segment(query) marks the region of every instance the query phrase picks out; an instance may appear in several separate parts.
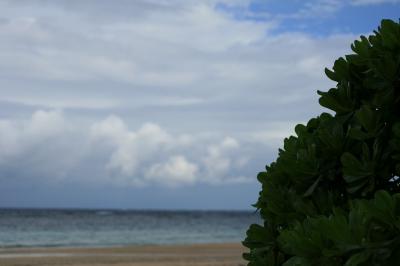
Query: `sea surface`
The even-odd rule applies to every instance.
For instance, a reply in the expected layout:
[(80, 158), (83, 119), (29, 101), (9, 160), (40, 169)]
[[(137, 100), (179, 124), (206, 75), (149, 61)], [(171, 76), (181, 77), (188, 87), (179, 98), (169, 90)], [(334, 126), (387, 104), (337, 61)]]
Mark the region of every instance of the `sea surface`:
[(111, 246), (157, 244), (182, 244), (236, 242), (243, 240), (248, 226), (253, 223), (260, 223), (259, 214), (251, 211), (153, 211), (109, 210), (60, 210), (38, 209), (0, 209), (0, 247), (29, 247), (72, 246)]

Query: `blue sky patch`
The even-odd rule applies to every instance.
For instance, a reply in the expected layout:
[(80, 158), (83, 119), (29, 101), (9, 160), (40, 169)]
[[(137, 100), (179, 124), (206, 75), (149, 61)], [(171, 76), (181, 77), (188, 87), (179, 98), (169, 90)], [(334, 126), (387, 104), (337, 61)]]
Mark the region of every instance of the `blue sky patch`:
[(216, 5), (217, 10), (229, 13), (239, 20), (273, 21), (277, 23), (277, 27), (271, 32), (275, 34), (291, 32), (301, 32), (317, 36), (324, 36), (343, 33), (361, 34), (368, 33), (373, 29), (377, 27), (382, 19), (387, 19), (398, 20), (400, 17), (400, 3), (389, 2), (381, 1), (381, 3), (357, 5), (342, 1), (312, 1), (308, 2), (302, 1), (273, 1), (254, 1), (246, 6), (234, 6), (220, 3)]

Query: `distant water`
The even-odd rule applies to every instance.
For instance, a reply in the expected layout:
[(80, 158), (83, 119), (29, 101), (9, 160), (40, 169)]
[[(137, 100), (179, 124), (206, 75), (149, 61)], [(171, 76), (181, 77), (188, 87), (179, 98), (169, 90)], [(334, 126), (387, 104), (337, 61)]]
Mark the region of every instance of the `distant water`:
[(257, 213), (244, 211), (149, 211), (81, 210), (13, 209), (0, 209), (0, 247), (72, 246), (108, 246), (154, 244), (181, 244), (204, 243), (236, 242), (244, 239), (246, 230), (251, 223), (261, 223)]

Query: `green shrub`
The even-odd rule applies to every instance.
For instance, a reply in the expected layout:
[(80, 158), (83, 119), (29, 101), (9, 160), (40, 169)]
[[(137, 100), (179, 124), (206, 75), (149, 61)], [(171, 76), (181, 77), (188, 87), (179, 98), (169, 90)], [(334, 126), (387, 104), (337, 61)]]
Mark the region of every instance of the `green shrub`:
[(400, 24), (384, 19), (376, 32), (367, 38), (363, 36), (354, 42), (351, 47), (354, 53), (334, 61), (333, 71), (326, 69), (326, 75), (338, 84), (327, 92), (319, 92), (321, 105), (333, 111), (334, 115), (323, 113), (319, 116), (310, 120), (306, 125), (297, 125), (295, 129), (296, 135), (285, 139), (277, 160), (266, 167), (266, 171), (259, 173), (258, 179), (262, 186), (258, 201), (255, 205), (264, 221), (263, 225), (250, 225), (244, 244), (250, 251), (242, 256), (249, 261), (249, 266), (282, 265), (286, 266), (297, 265), (344, 265), (348, 266), (361, 265), (400, 265), (400, 83)]

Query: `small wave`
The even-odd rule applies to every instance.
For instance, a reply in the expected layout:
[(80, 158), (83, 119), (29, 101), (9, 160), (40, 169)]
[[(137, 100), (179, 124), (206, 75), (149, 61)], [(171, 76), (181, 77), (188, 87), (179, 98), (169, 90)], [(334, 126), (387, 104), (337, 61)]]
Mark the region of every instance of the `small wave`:
[(114, 213), (111, 211), (98, 211), (97, 210), (96, 215), (103, 216), (111, 215)]

